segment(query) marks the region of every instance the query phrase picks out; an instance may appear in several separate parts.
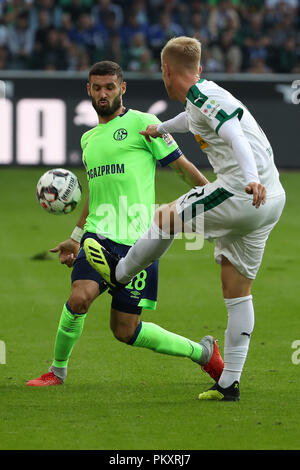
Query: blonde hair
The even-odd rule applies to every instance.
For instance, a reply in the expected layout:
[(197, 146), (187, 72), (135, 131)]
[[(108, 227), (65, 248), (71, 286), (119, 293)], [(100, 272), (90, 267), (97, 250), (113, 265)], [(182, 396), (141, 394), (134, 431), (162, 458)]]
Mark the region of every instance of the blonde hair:
[(201, 43), (195, 38), (183, 36), (170, 39), (163, 48), (161, 52), (161, 62), (168, 62), (172, 66), (177, 69), (186, 69), (189, 71), (198, 71), (200, 66), (201, 52)]

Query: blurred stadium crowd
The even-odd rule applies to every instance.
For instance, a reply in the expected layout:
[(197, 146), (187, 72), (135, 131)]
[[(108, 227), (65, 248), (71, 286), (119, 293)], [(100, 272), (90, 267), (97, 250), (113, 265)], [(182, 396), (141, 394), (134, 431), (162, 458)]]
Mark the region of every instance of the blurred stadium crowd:
[(205, 72), (292, 73), (300, 73), (300, 0), (135, 0), (94, 0), (0, 0), (0, 70), (55, 70), (78, 71), (88, 70), (94, 62), (107, 59), (120, 63), (125, 70), (149, 73), (158, 72), (160, 68), (160, 51), (168, 39), (175, 36), (185, 35), (197, 37), (203, 45), (202, 64)]

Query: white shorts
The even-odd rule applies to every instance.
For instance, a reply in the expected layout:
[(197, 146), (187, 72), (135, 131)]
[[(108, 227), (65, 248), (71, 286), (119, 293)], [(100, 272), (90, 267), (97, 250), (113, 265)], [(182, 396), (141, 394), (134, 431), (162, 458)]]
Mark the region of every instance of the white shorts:
[(266, 242), (271, 231), (278, 221), (284, 208), (285, 200), (285, 194), (283, 190), (279, 195), (267, 197), (266, 203), (257, 209), (252, 204), (252, 195), (236, 195), (223, 187), (216, 181), (201, 187), (195, 187), (176, 201), (176, 209), (189, 231), (195, 231), (203, 225), (198, 223), (197, 218), (204, 218), (204, 238), (216, 242), (214, 256), (217, 263), (221, 263), (222, 255), (231, 262), (241, 274), (250, 279), (255, 279), (261, 263)]

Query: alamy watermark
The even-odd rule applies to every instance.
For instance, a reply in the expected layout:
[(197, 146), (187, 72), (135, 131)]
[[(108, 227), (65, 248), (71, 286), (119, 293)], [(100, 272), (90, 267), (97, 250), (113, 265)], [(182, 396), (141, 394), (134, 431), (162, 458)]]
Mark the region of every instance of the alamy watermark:
[(0, 340), (0, 364), (6, 364), (6, 346), (4, 341)]
[(292, 349), (295, 349), (291, 357), (292, 363), (296, 365), (300, 364), (300, 340), (294, 340), (291, 346)]
[[(126, 196), (120, 196), (117, 205), (113, 204), (102, 204), (97, 207), (96, 214), (98, 221), (96, 231), (99, 238), (109, 238), (125, 244), (132, 240), (136, 240), (141, 237), (146, 238), (157, 239), (161, 238), (166, 239), (172, 238), (185, 240), (185, 250), (199, 250), (203, 248), (204, 242), (204, 213), (203, 204), (188, 204), (180, 208), (178, 213), (174, 205), (166, 204), (159, 206), (156, 204), (151, 205), (139, 204), (129, 204)], [(154, 219), (151, 230), (148, 229)]]
[(300, 103), (300, 80), (294, 80), (291, 85), (292, 89), (296, 89), (295, 90), (292, 94), (291, 99), (292, 103), (297, 105), (298, 104)]
[(4, 81), (0, 80), (0, 99), (5, 99), (6, 97), (6, 85)]

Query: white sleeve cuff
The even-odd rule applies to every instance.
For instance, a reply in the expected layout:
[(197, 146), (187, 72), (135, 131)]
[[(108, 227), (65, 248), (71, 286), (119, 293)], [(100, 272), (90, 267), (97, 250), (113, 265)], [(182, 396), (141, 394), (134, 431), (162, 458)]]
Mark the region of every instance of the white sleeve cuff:
[(81, 241), (82, 236), (84, 232), (85, 231), (81, 228), (77, 226), (75, 226), (75, 227), (70, 237), (70, 238), (78, 243), (82, 242)]

